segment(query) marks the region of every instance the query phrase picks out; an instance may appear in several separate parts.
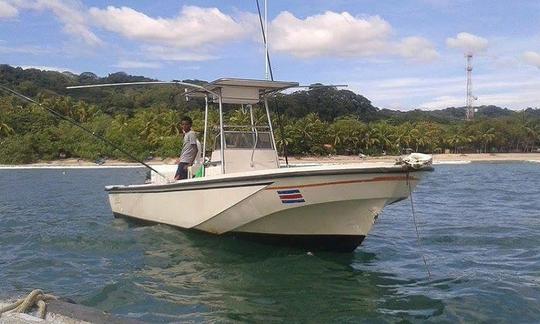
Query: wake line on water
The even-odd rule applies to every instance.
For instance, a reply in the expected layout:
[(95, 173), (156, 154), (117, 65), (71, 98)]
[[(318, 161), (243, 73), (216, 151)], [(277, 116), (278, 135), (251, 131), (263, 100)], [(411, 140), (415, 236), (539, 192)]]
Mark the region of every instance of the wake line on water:
[(469, 164), (473, 161), (467, 160), (458, 160), (454, 161), (433, 161), (433, 164), (441, 165), (450, 164)]
[(540, 160), (473, 160), (455, 160), (453, 161), (433, 161), (434, 166), (435, 165), (455, 165), (472, 164), (470, 163), (479, 164), (483, 164), (498, 163), (496, 164), (506, 163), (510, 164), (511, 163), (540, 163)]

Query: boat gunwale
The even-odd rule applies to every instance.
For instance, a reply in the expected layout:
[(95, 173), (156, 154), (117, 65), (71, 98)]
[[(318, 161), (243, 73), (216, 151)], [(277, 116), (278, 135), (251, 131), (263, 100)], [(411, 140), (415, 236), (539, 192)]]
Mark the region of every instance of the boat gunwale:
[[(287, 169), (287, 171), (275, 172), (277, 169), (269, 169), (264, 171), (270, 171), (261, 174), (261, 170), (256, 171), (252, 174), (231, 173), (224, 176), (220, 174), (219, 177), (196, 178), (165, 184), (148, 184), (126, 185), (114, 185), (106, 186), (105, 190), (110, 193), (128, 193), (161, 192), (213, 189), (261, 185), (271, 185), (275, 179), (305, 177), (308, 176), (362, 174), (393, 173), (405, 173), (430, 172), (435, 169), (431, 166), (425, 166), (419, 169), (415, 169), (407, 167), (393, 165), (384, 167), (359, 167), (355, 168), (348, 166), (344, 168), (296, 167)], [(225, 184), (222, 187), (218, 184)]]

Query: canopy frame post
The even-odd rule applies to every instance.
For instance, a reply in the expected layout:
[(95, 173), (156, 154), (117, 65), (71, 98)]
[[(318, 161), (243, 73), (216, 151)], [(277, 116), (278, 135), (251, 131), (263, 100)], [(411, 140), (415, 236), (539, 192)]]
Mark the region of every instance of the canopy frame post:
[(269, 128), (273, 145), (274, 146), (274, 150), (276, 157), (277, 165), (279, 169), (279, 155), (278, 155), (276, 143), (274, 134), (273, 129), (270, 113), (269, 109), (268, 100), (267, 96), (265, 94), (264, 99), (264, 104), (268, 121)]
[(221, 93), (221, 89), (219, 89), (218, 100), (219, 109), (220, 121), (220, 148), (221, 168), (221, 173), (225, 175), (225, 159), (224, 155), (225, 145), (224, 126), (223, 119), (223, 106)]
[(206, 141), (208, 134), (208, 113), (209, 107), (208, 100), (208, 96), (209, 95), (205, 94), (205, 111), (204, 124), (204, 128), (203, 149), (202, 156), (203, 160), (202, 162), (204, 168), (204, 164), (206, 160)]

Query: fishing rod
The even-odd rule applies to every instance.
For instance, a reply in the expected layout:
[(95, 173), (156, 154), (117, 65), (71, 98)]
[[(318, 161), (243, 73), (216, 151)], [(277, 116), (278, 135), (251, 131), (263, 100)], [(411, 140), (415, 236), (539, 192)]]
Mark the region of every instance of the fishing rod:
[(43, 105), (35, 100), (28, 97), (16, 91), (2, 85), (0, 85), (0, 89), (12, 94), (21, 99), (25, 100), (29, 102), (37, 105), (43, 108), (50, 113), (56, 117), (62, 120), (66, 121), (75, 126), (79, 128), (108, 145), (124, 154), (133, 160), (141, 164), (157, 174), (162, 177), (169, 182), (168, 178), (146, 163), (107, 139), (82, 125), (74, 120), (50, 108)]

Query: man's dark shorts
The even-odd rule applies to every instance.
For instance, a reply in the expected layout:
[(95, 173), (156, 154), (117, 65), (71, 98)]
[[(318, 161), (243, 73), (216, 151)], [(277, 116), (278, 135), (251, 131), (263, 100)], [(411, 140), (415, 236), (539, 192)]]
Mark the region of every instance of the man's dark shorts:
[(178, 165), (178, 167), (175, 175), (175, 179), (179, 179), (177, 180), (183, 179), (187, 179), (187, 167), (190, 164), (181, 162)]

